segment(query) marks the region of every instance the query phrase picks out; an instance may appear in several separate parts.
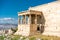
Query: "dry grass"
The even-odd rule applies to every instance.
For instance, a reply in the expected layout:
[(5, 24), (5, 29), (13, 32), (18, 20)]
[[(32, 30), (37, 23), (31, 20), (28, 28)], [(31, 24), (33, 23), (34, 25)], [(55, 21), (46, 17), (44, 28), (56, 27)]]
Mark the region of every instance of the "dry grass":
[(29, 38), (39, 38), (43, 40), (60, 40), (60, 37), (55, 36), (51, 36), (41, 35), (36, 35), (32, 36), (29, 36)]
[[(36, 40), (36, 38), (38, 38), (42, 40), (60, 40), (60, 37), (55, 36), (51, 36), (41, 35), (36, 35), (27, 37), (16, 35), (12, 35), (11, 37), (12, 39), (10, 40), (17, 40), (21, 37), (23, 37), (23, 39), (21, 40), (25, 40), (27, 38), (30, 40)], [(0, 37), (0, 40), (3, 40), (4, 37)]]

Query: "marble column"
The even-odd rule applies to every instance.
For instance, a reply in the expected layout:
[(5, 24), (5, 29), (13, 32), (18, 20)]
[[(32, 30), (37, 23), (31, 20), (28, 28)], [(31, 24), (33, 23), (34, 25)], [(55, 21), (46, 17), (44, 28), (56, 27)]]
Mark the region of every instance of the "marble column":
[(25, 25), (26, 23), (26, 14), (25, 16)]
[(29, 24), (31, 24), (31, 15), (29, 15)]
[(37, 15), (35, 15), (35, 24), (37, 24)]
[(23, 15), (23, 24), (26, 24), (26, 15)]
[(20, 24), (20, 16), (18, 16), (18, 24)]

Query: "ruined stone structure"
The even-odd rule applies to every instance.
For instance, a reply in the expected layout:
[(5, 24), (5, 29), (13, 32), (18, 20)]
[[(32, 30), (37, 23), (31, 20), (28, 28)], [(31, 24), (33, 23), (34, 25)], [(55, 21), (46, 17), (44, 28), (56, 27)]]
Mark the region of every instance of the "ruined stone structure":
[(38, 34), (47, 35), (56, 36), (60, 36), (60, 1), (55, 1), (50, 3), (49, 3), (37, 6), (33, 7), (31, 7), (26, 11), (22, 12), (18, 12), (18, 29), (16, 33), (14, 34), (18, 35), (21, 35), (26, 36)]

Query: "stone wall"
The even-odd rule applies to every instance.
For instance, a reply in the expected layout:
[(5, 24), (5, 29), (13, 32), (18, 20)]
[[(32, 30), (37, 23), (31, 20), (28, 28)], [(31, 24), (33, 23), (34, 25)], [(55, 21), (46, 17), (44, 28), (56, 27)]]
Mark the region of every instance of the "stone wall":
[(28, 36), (30, 32), (30, 25), (24, 24), (20, 24), (22, 25), (18, 25), (18, 29), (16, 33), (14, 34), (17, 35)]
[(40, 11), (42, 12), (44, 17), (46, 21), (45, 22), (45, 30), (43, 34), (46, 35), (59, 36), (60, 36), (60, 1), (57, 1), (53, 2), (46, 4), (34, 7), (29, 8), (29, 10), (33, 10)]
[(35, 24), (30, 24), (30, 35), (35, 35), (35, 34), (37, 31), (37, 25)]

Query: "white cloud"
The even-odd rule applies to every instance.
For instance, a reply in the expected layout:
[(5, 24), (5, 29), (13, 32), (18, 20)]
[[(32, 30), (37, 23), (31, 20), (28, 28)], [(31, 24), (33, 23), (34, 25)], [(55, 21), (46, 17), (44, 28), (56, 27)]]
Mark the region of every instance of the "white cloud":
[(0, 20), (14, 20), (14, 18), (0, 18)]
[(18, 22), (17, 19), (13, 18), (0, 18), (0, 23), (9, 23), (16, 24)]

